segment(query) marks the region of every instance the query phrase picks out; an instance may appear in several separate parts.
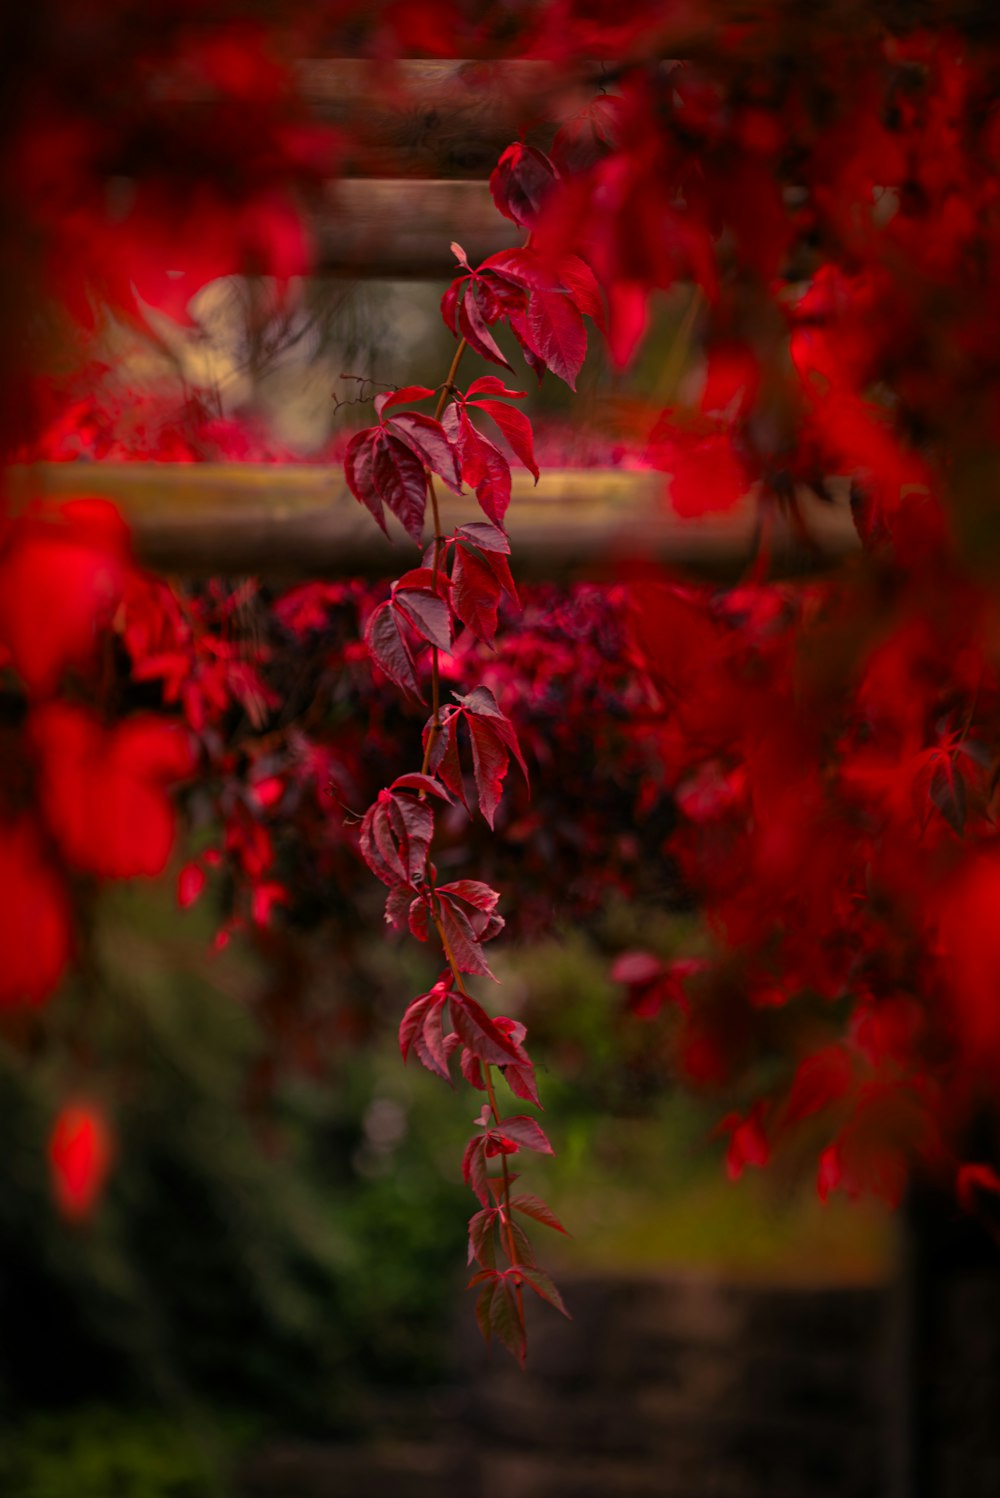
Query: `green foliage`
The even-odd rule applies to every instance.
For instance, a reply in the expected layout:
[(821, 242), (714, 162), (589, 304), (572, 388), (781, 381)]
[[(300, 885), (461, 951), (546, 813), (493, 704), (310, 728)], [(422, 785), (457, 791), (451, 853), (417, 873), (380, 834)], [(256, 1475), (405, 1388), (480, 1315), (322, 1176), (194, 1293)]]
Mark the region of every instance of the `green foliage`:
[[(254, 1112), (247, 1107), (247, 1077), (266, 1044), (248, 1010), (266, 975), (247, 955), (207, 959), (205, 933), (194, 924), (178, 936), (177, 915), (165, 912), (170, 895), (128, 892), (106, 907), (93, 945), (102, 1003), (91, 1006), (81, 985), (40, 1016), (32, 1056), (21, 1045), (0, 1044), (0, 1105), (5, 1121), (8, 1167), (0, 1197), (0, 1257), (5, 1269), (0, 1312), (0, 1417), (38, 1405), (107, 1398), (179, 1408), (202, 1406), (243, 1409), (278, 1427), (329, 1430), (353, 1426), (355, 1398), (372, 1380), (420, 1380), (440, 1362), (452, 1266), (440, 1245), (460, 1227), (462, 1192), (432, 1163), (434, 1147), (410, 1130), (408, 1101), (394, 1102), (381, 1083), (375, 1058), (347, 1053), (341, 1075), (279, 1079), (272, 1098)], [(49, 1195), (44, 1164), (46, 1135), (60, 1101), (72, 1093), (83, 1047), (88, 1095), (98, 1097), (113, 1123), (119, 1151), (106, 1197), (91, 1221), (71, 1226), (58, 1218)], [(395, 1108), (400, 1122), (395, 1135), (384, 1125)]]
[(0, 1442), (0, 1492), (21, 1498), (217, 1498), (225, 1492), (214, 1463), (201, 1444), (165, 1417), (129, 1417), (101, 1407), (80, 1410), (71, 1415), (37, 1415), (16, 1428), (3, 1432)]

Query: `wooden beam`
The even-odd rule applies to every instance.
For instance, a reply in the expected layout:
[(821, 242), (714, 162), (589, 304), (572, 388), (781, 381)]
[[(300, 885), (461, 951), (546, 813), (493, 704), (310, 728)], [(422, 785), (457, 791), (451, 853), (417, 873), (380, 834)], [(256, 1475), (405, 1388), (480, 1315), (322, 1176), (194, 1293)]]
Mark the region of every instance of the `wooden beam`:
[[(138, 557), (156, 569), (190, 575), (251, 574), (270, 580), (342, 576), (393, 577), (413, 562), (413, 546), (398, 529), (392, 544), (347, 489), (339, 466), (270, 465), (67, 463), (9, 469), (7, 490), (22, 504), (32, 495), (55, 499), (78, 495), (104, 496), (118, 505), (131, 527)], [(733, 581), (742, 574), (756, 553), (758, 509), (751, 495), (732, 511), (691, 521), (678, 518), (665, 503), (665, 477), (656, 473), (615, 469), (559, 469), (546, 471), (536, 489), (528, 475), (515, 474), (508, 518), (515, 574), (522, 579), (553, 580), (612, 577), (621, 566), (638, 559), (660, 562), (694, 576)], [(829, 505), (803, 496), (802, 509), (812, 542), (808, 544), (779, 516), (772, 534), (773, 575), (800, 575), (827, 568), (858, 549), (847, 498), (847, 483), (834, 481), (835, 499)], [(478, 516), (473, 496), (458, 497), (442, 494), (442, 523), (448, 530)]]
[(391, 65), (360, 60), (320, 59), (302, 61), (297, 69), (300, 92), (319, 118), (343, 130), (342, 173), (371, 176), (486, 179), (502, 151), (524, 131), (524, 139), (543, 148), (549, 145), (557, 123), (575, 114), (592, 99), (599, 86), (600, 69), (585, 69), (582, 76), (542, 61), (401, 61)]
[(523, 242), (523, 231), (498, 213), (485, 183), (456, 181), (376, 180), (341, 179), (327, 185), (325, 208), (313, 225), (318, 274), (405, 280), (449, 279), (456, 271), (456, 260), (450, 249), (451, 241), (459, 241), (474, 266), (494, 252)]
[[(338, 175), (486, 179), (504, 148), (520, 136), (544, 148), (550, 144), (557, 124), (579, 112), (603, 85), (604, 66), (578, 63), (570, 67), (544, 61), (471, 59), (378, 61), (343, 58), (301, 60), (295, 67), (295, 91), (316, 119), (334, 127), (339, 140)], [(157, 81), (160, 101), (189, 111), (208, 110), (217, 97), (209, 84), (169, 71)]]

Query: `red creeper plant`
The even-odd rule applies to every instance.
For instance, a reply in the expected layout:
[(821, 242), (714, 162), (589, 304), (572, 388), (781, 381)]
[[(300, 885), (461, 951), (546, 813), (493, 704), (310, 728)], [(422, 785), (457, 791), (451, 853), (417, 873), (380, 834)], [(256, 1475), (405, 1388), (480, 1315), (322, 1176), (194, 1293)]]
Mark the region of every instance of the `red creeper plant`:
[[(462, 1159), (462, 1175), (481, 1205), (469, 1224), (469, 1263), (478, 1265), (469, 1287), (478, 1287), (477, 1320), (486, 1340), (495, 1335), (523, 1364), (526, 1352), (524, 1287), (568, 1315), (556, 1285), (537, 1263), (524, 1220), (565, 1231), (547, 1205), (534, 1195), (511, 1193), (516, 1177), (508, 1160), (524, 1151), (552, 1154), (552, 1146), (534, 1117), (507, 1112), (497, 1093), (497, 1073), (515, 1097), (541, 1107), (523, 1026), (508, 1017), (492, 1018), (466, 988), (466, 975), (492, 977), (483, 946), (503, 929), (499, 892), (475, 878), (440, 883), (432, 855), (437, 810), (472, 799), (491, 829), (512, 758), (529, 779), (515, 729), (488, 686), (480, 684), (442, 704), (440, 660), (463, 630), (493, 648), (502, 596), (517, 604), (504, 523), (511, 496), (510, 458), (477, 424), (486, 417), (519, 462), (538, 479), (531, 423), (512, 402), (525, 396), (493, 375), (474, 380), (463, 393), (455, 382), (462, 356), (469, 347), (496, 364), (511, 368), (490, 329), (506, 322), (539, 379), (549, 369), (573, 387), (586, 352), (585, 314), (602, 324), (601, 297), (589, 268), (574, 255), (544, 261), (529, 237), (525, 247), (493, 255), (473, 270), (460, 246), (452, 247), (462, 269), (442, 300), (442, 317), (459, 342), (433, 416), (406, 408), (435, 394), (429, 387), (411, 386), (375, 398), (378, 424), (353, 436), (345, 457), (346, 482), (384, 530), (387, 507), (415, 543), (421, 544), (429, 499), (434, 534), (418, 566), (404, 573), (369, 619), (365, 637), (373, 661), (404, 693), (423, 702), (424, 658), (430, 657), (431, 714), (424, 728), (422, 766), (383, 789), (362, 820), (359, 846), (368, 866), (387, 887), (386, 920), (424, 942), (436, 938), (447, 965), (435, 985), (408, 1005), (400, 1027), (401, 1050), (450, 1083), (450, 1060), (457, 1050), (462, 1077), (487, 1096)], [(545, 159), (516, 146), (506, 151), (490, 183), (499, 209), (518, 223), (530, 225), (549, 168)], [(434, 475), (459, 495), (469, 485), (484, 516), (443, 534)], [(467, 743), (475, 792), (469, 796), (463, 752)]]

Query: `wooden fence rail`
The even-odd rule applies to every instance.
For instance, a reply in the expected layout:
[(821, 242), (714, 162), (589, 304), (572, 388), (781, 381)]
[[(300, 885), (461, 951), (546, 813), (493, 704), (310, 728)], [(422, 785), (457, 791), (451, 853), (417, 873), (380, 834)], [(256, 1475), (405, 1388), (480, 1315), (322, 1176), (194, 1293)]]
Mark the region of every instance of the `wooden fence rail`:
[[(79, 463), (22, 466), (7, 473), (9, 493), (22, 505), (34, 495), (56, 499), (77, 495), (100, 495), (116, 503), (131, 527), (138, 556), (155, 568), (202, 575), (251, 573), (267, 578), (349, 575), (392, 577), (405, 566), (410, 544), (398, 529), (395, 545), (384, 537), (369, 514), (347, 490), (341, 468), (316, 465), (116, 463)], [(527, 475), (514, 475), (509, 530), (518, 578), (555, 580), (607, 577), (628, 560), (655, 560), (696, 576), (731, 580), (750, 564), (757, 550), (759, 509), (751, 494), (731, 512), (683, 521), (666, 505), (664, 475), (619, 469), (558, 469), (545, 471), (536, 489)], [(771, 538), (774, 575), (794, 575), (830, 566), (858, 549), (844, 482), (829, 505), (803, 496), (802, 507), (809, 543), (780, 514), (775, 516)], [(448, 529), (474, 518), (475, 499), (445, 493), (441, 497), (442, 523)]]

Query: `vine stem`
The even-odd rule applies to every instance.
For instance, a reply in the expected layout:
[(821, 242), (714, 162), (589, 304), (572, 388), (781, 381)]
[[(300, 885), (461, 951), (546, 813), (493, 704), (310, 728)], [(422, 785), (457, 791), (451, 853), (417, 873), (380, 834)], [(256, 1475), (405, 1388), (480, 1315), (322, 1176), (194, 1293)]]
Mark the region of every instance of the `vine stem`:
[[(513, 1232), (510, 1198), (510, 1176), (506, 1156), (501, 1154), (502, 1178), (502, 1230), (511, 1267), (516, 1270), (519, 1263)], [(422, 773), (427, 775), (432, 748), (440, 726), (440, 682), (439, 649), (432, 645), (432, 721), (423, 756)], [(433, 476), (428, 469), (427, 478), (434, 534), (434, 553), (432, 573), (432, 589), (436, 591), (444, 538), (441, 533), (440, 512)], [(454, 381), (462, 358), (468, 346), (467, 340), (463, 337), (457, 346), (434, 412), (434, 419), (439, 422), (448, 400), (454, 394)], [(432, 916), (439, 939), (458, 991), (467, 996), (463, 977), (455, 960), (438, 913), (432, 908)], [(495, 1123), (498, 1128), (501, 1120), (490, 1064), (481, 1062), (489, 1105)], [(515, 1294), (522, 1333), (525, 1324), (523, 1294), (520, 1282), (515, 1277)]]
[[(427, 775), (431, 752), (440, 727), (440, 682), (439, 649), (432, 645), (432, 722), (424, 751), (421, 773)], [(434, 554), (432, 572), (432, 590), (436, 592), (444, 539), (441, 533), (440, 515), (435, 483), (432, 474), (427, 470), (428, 493), (430, 498), (434, 536)], [(434, 420), (439, 421), (449, 398), (453, 391), (454, 382), (462, 357), (468, 345), (466, 338), (462, 338), (457, 347), (435, 409)]]
[[(511, 1267), (516, 1270), (520, 1266), (512, 1228), (512, 1211), (510, 1201), (510, 1178), (506, 1155), (501, 1154), (502, 1178), (502, 1209), (503, 1231)], [(440, 918), (432, 908), (432, 916), (444, 955), (448, 963), (459, 992), (468, 996), (463, 977), (456, 963)], [(494, 1122), (499, 1128), (501, 1120), (490, 1064), (481, 1062), (488, 1099)], [(515, 1282), (515, 1291), (521, 1327), (524, 1327), (524, 1309), (521, 1283)]]

